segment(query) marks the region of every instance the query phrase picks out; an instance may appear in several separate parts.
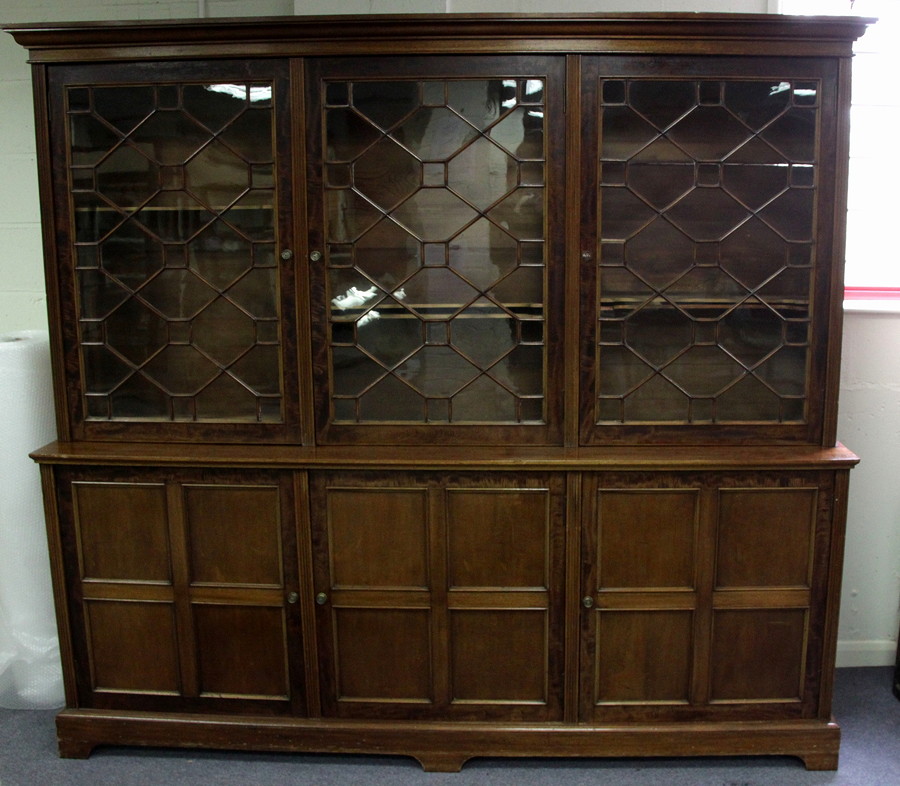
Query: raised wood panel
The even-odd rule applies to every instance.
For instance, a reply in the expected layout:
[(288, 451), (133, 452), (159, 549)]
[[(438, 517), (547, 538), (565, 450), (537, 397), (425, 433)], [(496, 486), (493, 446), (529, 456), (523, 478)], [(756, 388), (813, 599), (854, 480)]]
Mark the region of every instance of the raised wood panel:
[(450, 489), (447, 494), (448, 518), (448, 579), (450, 588), (494, 587), (498, 588), (547, 587), (550, 525), (547, 490), (497, 489), (484, 490)]
[(716, 564), (716, 585), (720, 588), (751, 587), (808, 587), (810, 583), (817, 510), (818, 489), (814, 488), (798, 489), (728, 489), (720, 491), (717, 559)]
[(711, 701), (718, 702), (801, 701), (805, 658), (807, 613), (805, 609), (757, 609), (753, 610), (724, 610), (714, 612), (712, 638)]
[(91, 686), (93, 690), (132, 693), (153, 693), (178, 694), (181, 690), (174, 608), (173, 603), (148, 603), (106, 600), (85, 602), (85, 610), (90, 658)]
[(281, 522), (278, 487), (187, 486), (183, 490), (191, 583), (219, 584), (217, 583), (282, 586)]
[(74, 514), (78, 535), (81, 575), (85, 580), (172, 582), (165, 485), (159, 484), (133, 484), (80, 482), (74, 484), (72, 490)]
[(598, 504), (598, 542), (599, 590), (627, 588), (632, 589), (692, 588), (694, 584), (696, 537), (699, 511), (698, 491), (658, 489), (624, 490), (600, 489)]
[(596, 615), (597, 658), (595, 683), (596, 687), (595, 703), (685, 703), (689, 701), (692, 674), (693, 634), (694, 615), (691, 611), (649, 610), (634, 611), (618, 610), (600, 610)]
[(431, 703), (433, 675), (431, 668), (431, 621), (428, 609), (335, 608), (333, 613), (334, 621), (338, 700), (343, 701), (361, 701)]
[(450, 612), (451, 669), (452, 701), (457, 702), (515, 702), (545, 704), (548, 699), (547, 648), (547, 612), (541, 609), (481, 610), (454, 610)]
[(374, 489), (329, 489), (327, 500), (327, 520), (332, 587), (381, 588), (426, 588), (429, 584), (428, 556), (427, 505), (426, 492), (421, 489)]
[(193, 604), (192, 609), (196, 634), (199, 665), (199, 686), (201, 695), (287, 699), (290, 692), (284, 642), (285, 638), (285, 622), (283, 610), (279, 607), (264, 607)]

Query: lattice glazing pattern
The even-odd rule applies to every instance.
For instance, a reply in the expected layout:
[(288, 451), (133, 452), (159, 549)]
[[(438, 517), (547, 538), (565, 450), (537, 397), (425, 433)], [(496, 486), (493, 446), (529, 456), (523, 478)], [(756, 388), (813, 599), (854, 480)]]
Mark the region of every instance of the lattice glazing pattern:
[(544, 82), (536, 79), (326, 82), (324, 107), (326, 232), (333, 421), (338, 422), (519, 423), (544, 421), (545, 353), (545, 201)]
[(600, 215), (599, 422), (604, 423), (802, 422), (806, 419), (807, 365), (809, 361), (819, 88), (816, 81), (601, 80)]
[(271, 84), (174, 84), (68, 88), (67, 107), (70, 141), (70, 180), (74, 210), (74, 247), (86, 418), (93, 419), (132, 419), (174, 421), (273, 422), (281, 421), (281, 377), (277, 274), (275, 258), (275, 192)]

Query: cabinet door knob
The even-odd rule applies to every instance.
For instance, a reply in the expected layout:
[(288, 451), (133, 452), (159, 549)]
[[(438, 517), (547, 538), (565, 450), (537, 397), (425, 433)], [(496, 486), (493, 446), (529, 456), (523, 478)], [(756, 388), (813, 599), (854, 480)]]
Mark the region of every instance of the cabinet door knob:
[(594, 603), (594, 599), (590, 596), (585, 596), (582, 600), (582, 605), (587, 609), (593, 608)]
[(322, 259), (322, 255), (321, 251), (317, 250), (310, 251), (309, 257), (310, 261), (314, 262), (318, 262)]
[(324, 605), (328, 602), (328, 597), (326, 593), (321, 592), (316, 595), (315, 600), (316, 604), (320, 605)]
[(299, 599), (299, 594), (296, 592), (290, 592), (287, 596), (287, 602), (292, 605), (297, 603)]
[(289, 249), (283, 249), (280, 254), (281, 259), (285, 261), (290, 261), (293, 257), (293, 251)]

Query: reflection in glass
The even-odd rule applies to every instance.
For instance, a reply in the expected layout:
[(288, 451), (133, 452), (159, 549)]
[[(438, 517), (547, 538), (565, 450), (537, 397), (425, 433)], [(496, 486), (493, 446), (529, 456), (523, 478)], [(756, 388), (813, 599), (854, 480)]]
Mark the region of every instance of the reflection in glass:
[(277, 279), (275, 272), (274, 155), (272, 139), (272, 88), (270, 84), (195, 84), (80, 87), (68, 90), (68, 119), (71, 154), (70, 180), (74, 191), (74, 234), (86, 411), (88, 418), (244, 422), (276, 422), (282, 419)]
[(543, 79), (400, 80), (361, 82), (328, 81), (324, 87), (324, 172), (333, 421), (368, 423), (516, 423), (544, 421), (545, 160)]
[(806, 416), (806, 385), (810, 335), (817, 141), (818, 83), (763, 80), (615, 80), (601, 80), (600, 199), (601, 232), (597, 361), (599, 370), (598, 423), (802, 422)]

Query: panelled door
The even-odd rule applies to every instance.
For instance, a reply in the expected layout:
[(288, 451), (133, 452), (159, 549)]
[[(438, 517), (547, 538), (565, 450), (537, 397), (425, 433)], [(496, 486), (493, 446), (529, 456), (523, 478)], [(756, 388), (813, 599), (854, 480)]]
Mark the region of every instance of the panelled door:
[(64, 548), (71, 550), (66, 580), (73, 637), (79, 706), (97, 708), (305, 714), (303, 663), (296, 598), (298, 586), (291, 473), (278, 473), (79, 469), (58, 471), (58, 499)]
[(381, 473), (318, 473), (312, 478), (313, 544), (319, 659), (323, 712), (330, 716), (534, 720), (561, 720), (563, 683), (564, 476), (529, 473), (459, 474)]
[(309, 61), (307, 80), (309, 228), (317, 434), (320, 442), (403, 443), (429, 441), (452, 443), (551, 443), (561, 441), (561, 356), (564, 153), (564, 62), (562, 58), (508, 56), (469, 58), (376, 58)]
[(833, 491), (833, 473), (652, 473), (640, 476), (610, 472), (585, 476), (583, 547), (582, 718), (591, 721), (763, 717), (777, 710), (780, 717), (816, 717), (824, 642), (812, 633), (824, 629)]

